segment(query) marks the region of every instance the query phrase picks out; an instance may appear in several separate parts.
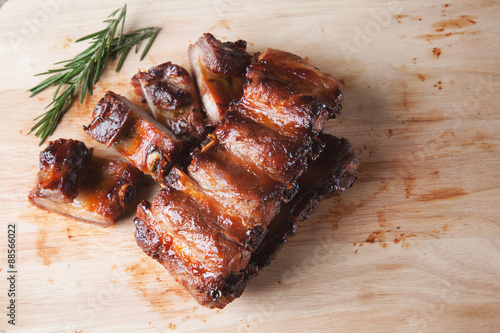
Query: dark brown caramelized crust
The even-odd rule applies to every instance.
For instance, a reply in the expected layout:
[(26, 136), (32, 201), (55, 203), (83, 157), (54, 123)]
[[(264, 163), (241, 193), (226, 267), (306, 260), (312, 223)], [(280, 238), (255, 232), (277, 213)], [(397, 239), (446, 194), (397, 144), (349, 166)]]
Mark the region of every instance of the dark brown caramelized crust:
[(296, 55), (284, 51), (268, 49), (258, 57), (258, 61), (252, 64), (247, 71), (247, 83), (244, 88), (244, 94), (234, 111), (279, 133), (293, 137), (317, 135), (323, 130), (323, 126), (329, 118), (334, 118), (340, 113), (343, 96), (342, 87), (330, 74), (324, 73)]
[(246, 51), (247, 42), (243, 40), (238, 40), (235, 42), (222, 42), (217, 39), (210, 33), (206, 33), (198, 40), (199, 46), (205, 51), (202, 53), (203, 61), (208, 70), (215, 74), (217, 74), (232, 77), (241, 77), (245, 75), (247, 66), (250, 64), (251, 56)]
[(127, 209), (136, 197), (137, 187), (143, 177), (142, 172), (128, 163), (116, 161), (100, 157), (94, 157), (86, 180), (81, 186), (80, 194), (73, 202), (74, 207), (86, 212), (81, 215), (87, 215), (87, 221), (94, 217), (91, 222), (99, 223), (104, 226), (108, 226), (114, 224), (123, 211)]
[(87, 134), (99, 142), (104, 144), (108, 147), (112, 146), (137, 168), (143, 172), (150, 175), (157, 181), (161, 181), (171, 168), (173, 159), (182, 149), (182, 141), (178, 140), (168, 129), (157, 121), (148, 113), (132, 103), (124, 97), (109, 91), (97, 104), (93, 113), (94, 118), (88, 127), (83, 127)]
[[(57, 178), (62, 179), (74, 178), (75, 174), (79, 175), (79, 180), (72, 188), (72, 192), (77, 193), (70, 201), (65, 195), (65, 191), (61, 186), (57, 189), (44, 187), (52, 182), (50, 180), (53, 174), (45, 172), (43, 168), (38, 174), (37, 184), (29, 196), (30, 201), (37, 207), (86, 222), (95, 223), (105, 227), (113, 224), (134, 199), (136, 194), (136, 185), (142, 178), (142, 172), (127, 163), (115, 161), (103, 158), (92, 156), (93, 148), (87, 149), (83, 142), (72, 140), (59, 139), (55, 142), (51, 142), (46, 150), (41, 154), (41, 166), (47, 162), (48, 155), (53, 169), (58, 171)], [(72, 169), (66, 167), (65, 163), (67, 156), (80, 156), (82, 151), (87, 152), (86, 162), (85, 166), (80, 164)], [(54, 149), (56, 145), (66, 149)]]
[(144, 97), (154, 117), (173, 132), (176, 135), (186, 140), (190, 138), (194, 138), (200, 141), (205, 135), (206, 129), (203, 112), (200, 105), (198, 93), (192, 79), (187, 71), (180, 66), (168, 62), (151, 68), (147, 71), (138, 73), (132, 78), (131, 82), (134, 87), (137, 94)]
[[(341, 87), (330, 75), (324, 74), (300, 58), (287, 52), (268, 49), (247, 71), (248, 84), (239, 103), (233, 105), (223, 120), (195, 152), (186, 174), (175, 168), (165, 180), (166, 186), (151, 204), (144, 202), (139, 206), (136, 219), (136, 240), (144, 251), (162, 263), (170, 272), (202, 305), (221, 308), (240, 295), (249, 279), (258, 272), (260, 265), (254, 257), (255, 253), (268, 253), (269, 260), (286, 239), (292, 224), (312, 213), (321, 198), (351, 186), (354, 181), (357, 168), (357, 161), (347, 141), (327, 138), (324, 143), (317, 137), (327, 120), (339, 113), (342, 93)], [(319, 167), (309, 177), (303, 175), (310, 163)], [(325, 146), (327, 150), (317, 157)], [(269, 249), (274, 243), (277, 249)]]
[(251, 120), (245, 119), (235, 112), (230, 112), (224, 118), (213, 134), (228, 151), (237, 158), (267, 174), (271, 178), (277, 181), (284, 181), (290, 179), (296, 179), (305, 168), (306, 158), (308, 154), (314, 154), (313, 149), (315, 142), (311, 137), (307, 136), (299, 141), (287, 136), (281, 135), (264, 126)]
[(207, 121), (209, 125), (217, 125), (228, 109), (231, 102), (238, 100), (242, 95), (243, 85), (245, 81), (246, 68), (250, 65), (252, 56), (246, 52), (246, 42), (242, 40), (234, 42), (226, 42), (222, 43), (209, 33), (205, 33), (197, 42), (189, 46), (188, 52), (192, 73), (197, 83), (199, 91), (207, 117)]
[(49, 143), (46, 149), (40, 153), (40, 162), (39, 166), (40, 170), (37, 176), (37, 185), (36, 190), (41, 196), (61, 202), (72, 202), (77, 195), (79, 186), (85, 177), (88, 171), (93, 152), (92, 148), (88, 149), (83, 142), (70, 139), (59, 139)]

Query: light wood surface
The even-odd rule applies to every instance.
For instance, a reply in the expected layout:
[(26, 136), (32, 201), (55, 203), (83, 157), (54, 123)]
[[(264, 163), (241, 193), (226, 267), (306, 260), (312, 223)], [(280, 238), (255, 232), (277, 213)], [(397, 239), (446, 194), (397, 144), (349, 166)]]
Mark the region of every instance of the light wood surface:
[[(0, 170), (1, 184), (0, 199), (4, 212), (0, 233), (0, 330), (23, 332), (150, 332), (188, 331), (253, 332), (500, 332), (500, 113), (500, 24), (498, 19), (499, 1), (406, 1), (398, 3), (371, 1), (128, 1), (128, 29), (155, 25), (163, 28), (147, 57), (142, 62), (132, 53), (118, 75), (110, 67), (85, 104), (73, 106), (51, 138), (75, 138), (97, 147), (98, 153), (110, 154), (84, 134), (81, 126), (89, 123), (92, 108), (108, 89), (136, 99), (128, 82), (133, 73), (168, 60), (188, 67), (186, 50), (204, 32), (211, 32), (223, 40), (246, 39), (252, 53), (270, 47), (287, 50), (308, 58), (314, 65), (340, 79), (346, 89), (343, 115), (326, 126), (326, 132), (349, 138), (361, 161), (358, 183), (340, 197), (324, 201), (310, 220), (300, 226), (297, 235), (285, 246), (271, 266), (249, 284), (242, 297), (220, 311), (202, 308), (173, 280), (165, 270), (140, 250), (134, 241), (133, 209), (116, 225), (105, 230), (32, 208), (27, 199), (38, 169), (39, 140), (27, 132), (50, 99), (51, 91), (30, 99), (26, 91), (40, 80), (32, 76), (51, 67), (51, 63), (71, 58), (86, 45), (75, 45), (73, 41), (102, 27), (101, 20), (123, 3), (104, 1), (7, 1), (0, 11)], [(8, 325), (6, 316), (7, 292), (6, 269), (7, 227), (8, 223), (17, 223), (17, 326)], [(149, 198), (154, 191), (142, 190), (140, 194)]]

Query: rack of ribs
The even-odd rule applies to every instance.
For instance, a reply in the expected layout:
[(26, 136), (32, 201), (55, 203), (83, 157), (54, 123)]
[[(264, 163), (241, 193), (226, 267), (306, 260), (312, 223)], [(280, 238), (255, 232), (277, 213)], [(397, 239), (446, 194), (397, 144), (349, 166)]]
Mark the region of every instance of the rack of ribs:
[(83, 142), (69, 139), (59, 139), (49, 143), (48, 147), (40, 153), (40, 170), (37, 177), (37, 183), (29, 195), (29, 201), (37, 207), (86, 222), (95, 223), (105, 227), (114, 224), (123, 211), (132, 203), (136, 194), (136, 185), (142, 178), (142, 173), (130, 164), (95, 156), (92, 148), (87, 148)]
[(326, 121), (337, 116), (341, 110), (342, 88), (329, 74), (323, 73), (298, 56), (279, 50), (267, 49), (246, 70), (246, 82), (241, 99), (232, 105), (213, 133), (207, 136), (200, 149), (196, 150), (186, 172), (174, 167), (163, 182), (165, 187), (151, 203), (144, 201), (138, 206), (135, 222), (137, 244), (149, 255), (166, 267), (174, 278), (189, 291), (200, 304), (212, 308), (222, 308), (241, 294), (248, 280), (257, 274), (261, 268), (267, 265), (289, 235), (293, 234), (297, 222), (306, 219), (314, 210), (322, 198), (339, 194), (354, 183), (358, 162), (347, 141), (321, 134)]
[(182, 141), (176, 138), (174, 134), (145, 111), (125, 98), (109, 90), (94, 108), (92, 122), (84, 129), (87, 134), (99, 142), (104, 144), (108, 147), (112, 146), (132, 164), (146, 174), (150, 175), (158, 182), (164, 178), (172, 166), (173, 159), (181, 150), (183, 146)]

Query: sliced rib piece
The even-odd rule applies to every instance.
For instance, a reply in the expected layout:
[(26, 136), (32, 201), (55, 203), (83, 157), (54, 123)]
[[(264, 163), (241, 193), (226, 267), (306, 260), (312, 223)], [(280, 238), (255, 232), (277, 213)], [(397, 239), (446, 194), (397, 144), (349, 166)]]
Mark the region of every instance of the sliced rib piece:
[(259, 225), (255, 226), (242, 217), (231, 213), (228, 209), (215, 199), (213, 192), (205, 190), (200, 186), (189, 176), (180, 170), (174, 167), (167, 178), (168, 186), (182, 192), (191, 197), (213, 217), (213, 223), (223, 230), (226, 237), (246, 249), (253, 250), (259, 245), (266, 232), (265, 228)]
[[(232, 106), (231, 110), (217, 127), (214, 133), (209, 135), (200, 149), (194, 151), (191, 163), (187, 168), (187, 175), (174, 171), (167, 177), (166, 187), (151, 204), (144, 202), (138, 209), (136, 221), (136, 240), (145, 252), (159, 260), (171, 273), (202, 305), (221, 308), (241, 294), (246, 283), (247, 270), (255, 271), (255, 266), (249, 266), (247, 253), (253, 253), (260, 248), (262, 236), (269, 237), (269, 231), (281, 230), (280, 222), (272, 222), (284, 208), (296, 209), (290, 205), (299, 188), (299, 179), (313, 160), (322, 161), (318, 156), (324, 145), (317, 137), (327, 119), (340, 111), (341, 87), (331, 76), (322, 73), (298, 57), (282, 51), (267, 50), (257, 63), (248, 68), (247, 78), (251, 78), (239, 103)], [(226, 224), (218, 219), (222, 211), (233, 220), (246, 232), (260, 230), (258, 243), (247, 246), (251, 242)], [(174, 232), (181, 226), (186, 229), (182, 235)], [(224, 245), (226, 240), (239, 246), (235, 248)], [(224, 260), (213, 259), (214, 254), (224, 255)], [(311, 80), (311, 87), (307, 87), (304, 76)], [(272, 92), (257, 88), (268, 85)], [(324, 174), (314, 174), (318, 179), (323, 179)], [(209, 203), (207, 196), (217, 201)], [(185, 244), (183, 248), (171, 244)], [(221, 235), (216, 240), (210, 236)], [(304, 191), (311, 193), (306, 186)], [(202, 253), (208, 253), (204, 259)]]
[(296, 179), (305, 168), (306, 158), (308, 154), (315, 154), (314, 149), (316, 142), (310, 137), (304, 137), (303, 140), (296, 140), (290, 137), (281, 135), (253, 121), (241, 117), (235, 112), (230, 112), (224, 118), (213, 134), (219, 141), (223, 147), (241, 160), (250, 165), (254, 166), (262, 171), (274, 180), (282, 182), (291, 179)]
[(297, 137), (308, 135), (316, 135), (321, 132), (326, 121), (330, 118), (334, 118), (340, 113), (343, 96), (341, 85), (329, 74), (321, 72), (303, 59), (288, 52), (272, 49), (268, 49), (260, 55), (257, 61), (248, 68), (247, 75), (247, 83), (244, 88), (244, 94), (234, 111), (267, 127), (281, 134)]
[(245, 81), (246, 68), (250, 64), (252, 56), (246, 52), (246, 42), (242, 40), (234, 42), (226, 42), (222, 43), (209, 33), (205, 33), (196, 43), (190, 45), (188, 51), (191, 69), (199, 90), (203, 105), (208, 118), (207, 120), (210, 125), (217, 125), (228, 109), (230, 103), (239, 99), (242, 95), (243, 85)]
[[(93, 148), (87, 149), (84, 143), (78, 141), (60, 139), (55, 142), (51, 142), (46, 150), (41, 153), (40, 171), (38, 177), (37, 184), (29, 196), (30, 202), (40, 208), (82, 221), (98, 224), (105, 227), (113, 224), (134, 199), (136, 194), (136, 185), (142, 178), (142, 174), (139, 170), (127, 163), (110, 160), (92, 155)], [(50, 185), (53, 174), (46, 172), (48, 161), (51, 169), (60, 170), (56, 177), (63, 179), (75, 178), (75, 174), (79, 174), (79, 180), (71, 184), (71, 192), (77, 194), (70, 200), (65, 195), (67, 188), (59, 187), (57, 191)], [(89, 156), (85, 164), (74, 164), (72, 168), (67, 168), (68, 155), (77, 160), (82, 155)], [(50, 153), (50, 159), (46, 158)], [(59, 195), (54, 194), (59, 191)]]
[(210, 191), (211, 195), (232, 213), (244, 218), (248, 224), (265, 226), (279, 210), (281, 197), (287, 187), (288, 183), (278, 182), (269, 177), (266, 173), (262, 172), (230, 152), (212, 136), (213, 141), (208, 144), (199, 151), (195, 152), (192, 162), (188, 167), (188, 173), (205, 191)]
[(192, 79), (187, 71), (180, 66), (168, 62), (151, 68), (147, 71), (138, 73), (132, 78), (131, 83), (135, 88), (135, 92), (146, 100), (154, 117), (160, 122), (168, 128), (176, 135), (186, 140), (190, 138), (195, 138), (200, 141), (205, 135), (206, 129), (203, 112), (200, 105), (198, 93)]
[(94, 108), (93, 119), (89, 126), (84, 128), (87, 134), (99, 142), (113, 147), (142, 172), (150, 175), (157, 181), (161, 181), (166, 175), (171, 167), (172, 160), (182, 148), (182, 141), (178, 140), (167, 128), (156, 120), (148, 113), (125, 98), (109, 90)]
[(59, 139), (49, 143), (46, 149), (40, 153), (40, 162), (39, 166), (40, 170), (37, 176), (37, 185), (35, 191), (41, 197), (60, 202), (72, 202), (74, 198), (78, 195), (78, 187), (86, 176), (88, 171), (93, 153), (93, 148), (88, 149), (82, 141)]

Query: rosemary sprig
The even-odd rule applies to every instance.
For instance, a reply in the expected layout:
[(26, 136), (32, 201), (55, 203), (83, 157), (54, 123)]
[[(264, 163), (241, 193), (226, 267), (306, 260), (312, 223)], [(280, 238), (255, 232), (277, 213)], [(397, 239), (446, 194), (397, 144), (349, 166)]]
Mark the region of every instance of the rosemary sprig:
[[(90, 41), (90, 46), (71, 60), (62, 61), (54, 64), (64, 64), (63, 68), (52, 69), (36, 75), (51, 75), (49, 77), (30, 90), (32, 97), (49, 87), (57, 86), (51, 103), (44, 109), (48, 110), (33, 120), (39, 120), (31, 129), (29, 133), (35, 131), (35, 136), (41, 138), (40, 145), (53, 133), (62, 116), (69, 108), (80, 90), (80, 104), (82, 104), (87, 94), (92, 95), (92, 87), (99, 79), (110, 57), (120, 57), (115, 72), (120, 70), (127, 55), (134, 46), (137, 54), (142, 40), (150, 39), (141, 55), (140, 60), (144, 58), (151, 46), (158, 32), (158, 28), (152, 27), (134, 30), (123, 34), (126, 12), (126, 4), (121, 8), (108, 15), (108, 19), (103, 22), (109, 25), (104, 29), (81, 38), (74, 42)], [(121, 25), (117, 38), (115, 35), (120, 25)], [(118, 12), (118, 16), (113, 18)]]

